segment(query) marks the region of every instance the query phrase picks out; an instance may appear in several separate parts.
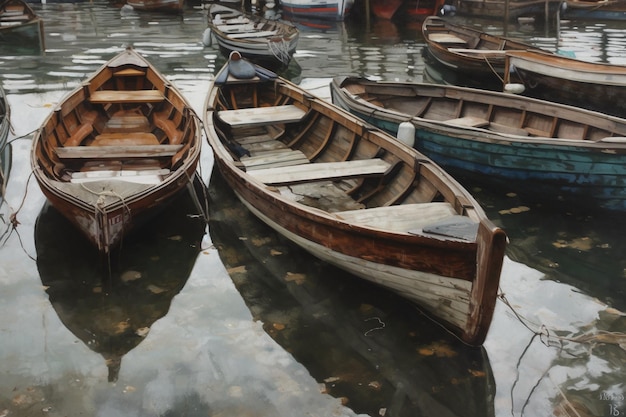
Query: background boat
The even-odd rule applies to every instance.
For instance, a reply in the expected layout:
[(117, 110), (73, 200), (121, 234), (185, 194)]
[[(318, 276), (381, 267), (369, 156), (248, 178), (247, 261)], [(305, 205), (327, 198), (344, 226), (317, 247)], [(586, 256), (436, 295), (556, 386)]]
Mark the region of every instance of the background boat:
[(101, 252), (106, 253), (120, 244), (125, 236), (190, 185), (194, 177), (200, 154), (201, 129), (194, 112), (179, 91), (159, 73), (157, 69), (130, 47), (107, 62), (78, 88), (64, 98), (56, 109), (45, 120), (32, 141), (31, 162), (35, 177), (47, 199), (64, 215), (78, 227)]
[[(377, 82), (355, 77), (335, 77), (332, 83), (333, 102), (371, 123), (394, 134), (413, 141), (416, 148), (470, 184), (472, 177), (480, 178), (481, 182), (489, 181), (496, 185), (514, 188), (517, 192), (552, 205), (565, 205), (569, 210), (600, 209), (626, 212), (626, 191), (622, 185), (626, 177), (626, 167), (623, 162), (626, 151), (626, 120), (612, 117), (578, 108), (498, 92), (449, 86), (413, 83)], [(406, 138), (400, 128), (401, 123), (408, 121), (414, 125), (415, 130)]]
[(0, 44), (9, 46), (34, 47), (40, 50), (45, 50), (44, 22), (24, 0), (2, 0), (0, 3)]
[(224, 56), (228, 57), (231, 52), (238, 51), (241, 55), (262, 65), (275, 69), (286, 68), (289, 64), (297, 47), (299, 36), (299, 32), (296, 26), (283, 20), (271, 20), (219, 4), (215, 3), (209, 6), (208, 15), (208, 28), (203, 38), (205, 45), (210, 46), (214, 38)]
[(566, 19), (587, 20), (609, 20), (622, 21), (626, 20), (626, 1), (622, 0), (570, 0), (565, 2), (566, 7), (561, 13), (562, 18)]
[(443, 65), (464, 75), (479, 77), (486, 82), (501, 81), (505, 71), (505, 55), (507, 51), (516, 50), (538, 49), (526, 43), (490, 34), (474, 28), (455, 24), (437, 16), (432, 16), (425, 19), (422, 25), (422, 34), (430, 55)]
[(564, 56), (547, 53), (540, 51), (511, 51), (506, 53), (507, 71), (504, 77), (504, 84), (517, 83), (523, 84), (524, 88), (523, 94), (534, 97), (552, 101), (580, 106), (620, 117), (626, 117), (626, 66), (604, 63), (588, 62)]

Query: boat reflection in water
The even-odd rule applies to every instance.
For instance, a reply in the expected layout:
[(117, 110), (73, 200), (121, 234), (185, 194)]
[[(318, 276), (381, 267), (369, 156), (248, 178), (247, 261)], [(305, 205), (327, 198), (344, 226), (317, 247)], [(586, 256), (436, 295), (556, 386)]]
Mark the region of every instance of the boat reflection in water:
[(263, 323), (265, 331), (305, 366), (328, 394), (343, 399), (353, 411), (370, 415), (417, 416), (494, 416), (495, 383), (486, 350), (481, 347), (468, 347), (417, 311), (412, 304), (394, 294), (316, 259), (279, 235), (254, 217), (237, 199), (218, 172), (214, 172), (209, 185), (211, 238), (232, 279), (255, 318)]
[(92, 244), (55, 209), (46, 203), (38, 217), (35, 229), (35, 242), (37, 253), (37, 266), (50, 301), (61, 320), (70, 331), (90, 348), (105, 358), (109, 372), (109, 381), (116, 381), (123, 356), (139, 344), (144, 339), (153, 323), (167, 314), (173, 297), (183, 288), (194, 265), (206, 227), (204, 217), (200, 215), (189, 191), (184, 191), (176, 201), (143, 227), (125, 238), (121, 248), (111, 253), (110, 268), (100, 262), (100, 254)]

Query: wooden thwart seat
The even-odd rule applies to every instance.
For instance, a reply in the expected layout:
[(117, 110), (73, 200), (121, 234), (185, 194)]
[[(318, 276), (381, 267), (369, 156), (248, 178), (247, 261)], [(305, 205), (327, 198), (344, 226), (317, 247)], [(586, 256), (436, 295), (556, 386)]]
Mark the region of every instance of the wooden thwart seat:
[(217, 113), (220, 119), (232, 127), (243, 126), (261, 126), (269, 124), (284, 123), (291, 123), (300, 121), (304, 116), (306, 112), (295, 105), (284, 105), (280, 106), (249, 108), (234, 110), (223, 110)]
[(113, 133), (105, 133), (98, 135), (90, 146), (104, 146), (127, 145), (160, 145), (155, 135), (151, 133), (137, 132), (131, 133), (115, 132)]
[(453, 44), (466, 45), (467, 43), (465, 40), (453, 34), (447, 33), (431, 33), (428, 37), (431, 41), (443, 44)]
[(234, 39), (251, 38), (257, 38), (264, 37), (273, 36), (277, 34), (277, 30), (272, 30), (270, 31), (252, 31), (248, 32), (236, 33), (229, 34), (229, 37)]
[(93, 103), (107, 104), (108, 103), (145, 103), (149, 102), (154, 103), (163, 101), (165, 97), (161, 91), (157, 90), (130, 90), (126, 91), (118, 90), (99, 90), (91, 93), (89, 100)]
[(457, 214), (451, 205), (445, 202), (430, 202), (432, 203), (410, 204), (371, 208), (338, 212), (333, 213), (339, 218), (348, 222), (375, 228), (399, 232), (418, 233), (425, 227), (431, 224), (453, 216)]
[(369, 159), (367, 160), (356, 160), (339, 162), (315, 163), (285, 167), (259, 169), (249, 172), (249, 174), (265, 184), (279, 185), (280, 184), (292, 184), (306, 182), (330, 180), (381, 175), (387, 172), (391, 165), (387, 162), (381, 159)]
[(451, 124), (466, 127), (484, 127), (489, 125), (491, 123), (487, 120), (482, 118), (471, 116), (467, 116), (459, 118), (447, 120), (444, 122)]
[(182, 145), (115, 145), (113, 146), (80, 146), (62, 147), (56, 148), (56, 153), (60, 159), (88, 159), (95, 158), (104, 159), (111, 158), (162, 157), (175, 155)]

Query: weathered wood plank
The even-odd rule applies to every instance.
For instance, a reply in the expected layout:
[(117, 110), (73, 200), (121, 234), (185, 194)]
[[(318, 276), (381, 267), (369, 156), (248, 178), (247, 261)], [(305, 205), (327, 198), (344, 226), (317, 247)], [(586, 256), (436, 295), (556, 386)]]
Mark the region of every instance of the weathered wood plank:
[(298, 122), (303, 118), (306, 112), (295, 105), (283, 105), (278, 106), (251, 108), (232, 110), (225, 110), (218, 112), (218, 116), (226, 123), (232, 127), (243, 126), (260, 126), (269, 124)]
[(100, 158), (104, 159), (111, 158), (125, 158), (174, 156), (183, 145), (136, 145), (134, 146), (85, 146), (63, 147), (56, 148), (56, 152), (59, 158), (64, 159), (83, 159)]
[(292, 151), (268, 154), (252, 157), (243, 157), (240, 159), (248, 171), (255, 169), (261, 169), (273, 167), (291, 166), (294, 165), (307, 164), (310, 162), (302, 152), (291, 150)]
[(453, 34), (449, 33), (434, 33), (429, 35), (429, 39), (434, 42), (445, 44), (468, 44), (465, 40)]
[(270, 31), (253, 31), (242, 33), (235, 33), (229, 34), (229, 37), (234, 39), (257, 38), (261, 38), (266, 37), (273, 36), (277, 34), (277, 30), (272, 30)]
[(136, 103), (159, 102), (164, 101), (164, 96), (162, 92), (158, 90), (130, 90), (126, 91), (118, 90), (99, 90), (91, 93), (89, 100), (93, 103), (99, 103), (103, 104), (110, 103)]
[(451, 124), (466, 127), (483, 127), (488, 126), (490, 122), (486, 119), (472, 116), (468, 116), (459, 118), (447, 120), (444, 122)]
[(104, 133), (97, 136), (91, 146), (111, 146), (126, 145), (124, 146), (133, 145), (160, 145), (155, 135), (151, 133), (137, 132), (130, 133), (118, 132), (114, 133)]
[(372, 208), (366, 209), (341, 212), (334, 213), (340, 218), (351, 223), (388, 230), (400, 232), (407, 232), (422, 228), (428, 225), (457, 214), (453, 208), (449, 203), (441, 202), (435, 202), (433, 203), (411, 204)]
[(290, 167), (276, 168), (269, 168), (250, 172), (251, 175), (262, 182), (268, 184), (284, 184), (317, 181), (328, 180), (343, 178), (359, 177), (384, 174), (390, 167), (389, 163), (381, 159), (370, 159), (368, 160), (358, 160), (339, 162), (318, 163), (308, 164)]

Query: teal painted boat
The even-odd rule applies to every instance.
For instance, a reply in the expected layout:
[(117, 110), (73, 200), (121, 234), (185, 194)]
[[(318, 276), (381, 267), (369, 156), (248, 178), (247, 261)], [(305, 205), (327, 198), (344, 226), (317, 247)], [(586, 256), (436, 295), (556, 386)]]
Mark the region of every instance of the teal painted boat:
[(414, 146), (453, 174), (474, 176), (492, 183), (516, 187), (516, 191), (541, 198), (546, 202), (574, 201), (577, 205), (626, 212), (626, 119), (619, 118), (575, 107), (504, 93), (460, 87), (414, 83), (377, 82), (355, 77), (335, 77), (331, 84), (333, 102), (374, 125), (396, 135), (407, 136)]

